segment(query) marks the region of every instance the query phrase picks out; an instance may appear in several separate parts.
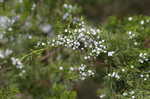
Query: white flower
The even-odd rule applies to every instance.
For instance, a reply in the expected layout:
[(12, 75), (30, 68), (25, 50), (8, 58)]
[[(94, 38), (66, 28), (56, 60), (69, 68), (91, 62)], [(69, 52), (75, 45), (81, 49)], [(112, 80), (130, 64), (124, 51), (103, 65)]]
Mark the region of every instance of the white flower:
[(108, 76), (110, 77), (111, 75), (109, 72)]
[(140, 77), (143, 78), (145, 76), (141, 74)]
[(147, 53), (140, 53), (139, 55), (140, 59), (138, 60), (140, 63), (144, 63), (144, 61), (148, 61), (149, 59), (147, 57)]
[(122, 69), (122, 72), (126, 71), (124, 70), (126, 69)]
[(22, 73), (26, 73), (26, 71), (24, 70), (22, 70)]
[(63, 5), (65, 9), (66, 8), (69, 6), (66, 4)]
[(12, 31), (12, 30), (11, 26), (9, 29), (8, 27), (8, 31)]
[(87, 71), (89, 76), (94, 75), (94, 72), (91, 70), (89, 70)]
[(146, 79), (148, 78), (144, 78), (144, 81), (148, 80)]
[(132, 99), (135, 99), (135, 96), (132, 96)]
[(2, 52), (0, 52), (0, 58), (2, 58), (3, 60), (4, 56)]
[(129, 67), (134, 68), (134, 66), (132, 65)]
[(114, 56), (112, 55), (116, 52), (112, 51), (110, 52), (108, 52), (108, 56)]
[(67, 19), (67, 18), (70, 14), (69, 13), (65, 13), (63, 16), (63, 20)]
[(0, 50), (0, 58), (2, 58), (2, 59), (10, 55), (11, 53), (12, 55), (12, 50), (7, 49), (5, 50)]
[(61, 65), (59, 68), (59, 70), (63, 70), (64, 69)]
[(87, 79), (84, 77), (79, 78), (82, 80), (83, 80)]
[(41, 45), (44, 46), (46, 44), (42, 42)]
[(16, 66), (16, 68), (21, 69), (23, 68), (23, 64), (21, 62), (18, 58), (11, 57), (12, 64)]
[(134, 45), (138, 45), (138, 43), (136, 42), (134, 42)]
[(8, 55), (12, 54), (13, 51), (8, 49), (6, 49), (5, 54), (5, 56), (10, 56)]
[(130, 35), (133, 33), (130, 31), (127, 33)]
[(146, 20), (146, 21), (148, 24), (150, 20)]
[(120, 77), (116, 72), (115, 78), (120, 79)]
[(23, 73), (19, 73), (19, 76), (22, 77), (23, 75)]
[(101, 99), (105, 97), (107, 95), (103, 94), (99, 96)]
[(149, 77), (149, 74), (147, 74), (146, 77)]
[(113, 77), (117, 79), (120, 79), (120, 75), (119, 77), (118, 73), (114, 72), (110, 75), (110, 74), (107, 75)]
[(86, 60), (89, 58), (86, 56), (83, 58)]
[(136, 94), (134, 93), (136, 92), (133, 91), (129, 92), (131, 95)]
[(144, 24), (144, 20), (141, 20), (140, 24), (143, 25)]
[(65, 28), (65, 32), (68, 32), (67, 28), (66, 30)]
[(127, 96), (129, 94), (125, 92), (124, 91), (123, 96)]
[(115, 77), (116, 73), (114, 71), (111, 76), (114, 77)]
[(11, 21), (8, 17), (4, 16), (0, 16), (0, 28), (6, 29), (7, 28), (11, 25)]
[(141, 59), (139, 59), (140, 64), (141, 63), (143, 63), (145, 62)]
[(35, 2), (32, 6), (31, 10), (34, 10), (36, 6)]
[(131, 21), (132, 21), (133, 18), (132, 17), (128, 17), (128, 20)]
[(70, 71), (74, 71), (74, 68), (72, 67), (70, 67)]
[(50, 32), (52, 27), (51, 26), (50, 24), (42, 24), (41, 26), (40, 24), (40, 29), (45, 33), (46, 33)]

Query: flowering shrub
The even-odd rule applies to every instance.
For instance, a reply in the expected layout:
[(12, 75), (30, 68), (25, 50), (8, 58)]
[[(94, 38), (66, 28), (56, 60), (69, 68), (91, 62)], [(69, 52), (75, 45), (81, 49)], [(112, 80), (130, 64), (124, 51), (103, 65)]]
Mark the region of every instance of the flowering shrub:
[[(81, 83), (92, 80), (97, 86), (94, 92), (95, 97), (106, 99), (150, 99), (150, 85), (149, 87), (150, 79), (150, 60), (150, 28), (149, 30), (150, 22), (150, 17), (146, 16), (133, 16), (119, 20), (115, 17), (110, 17), (107, 22), (107, 23), (99, 25), (94, 25), (88, 21), (84, 16), (81, 16), (82, 9), (78, 5), (73, 2), (69, 1), (45, 0), (47, 1), (14, 0), (5, 2), (1, 0), (0, 3), (4, 5), (2, 11), (0, 10), (1, 15), (0, 18), (0, 80), (0, 97), (3, 99), (50, 99), (73, 99), (80, 98)], [(8, 6), (11, 2), (12, 6)], [(5, 87), (8, 91), (4, 91)], [(52, 12), (53, 14), (48, 17)]]

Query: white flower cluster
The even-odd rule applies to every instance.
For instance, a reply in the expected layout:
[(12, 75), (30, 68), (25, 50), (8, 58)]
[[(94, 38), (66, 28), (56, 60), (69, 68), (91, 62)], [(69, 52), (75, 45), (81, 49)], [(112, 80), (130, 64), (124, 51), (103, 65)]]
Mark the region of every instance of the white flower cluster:
[(68, 9), (72, 9), (74, 7), (70, 4), (64, 4), (64, 8)]
[(8, 26), (11, 21), (8, 17), (4, 16), (0, 16), (0, 21), (1, 25), (0, 23), (0, 28), (7, 28)]
[(120, 79), (120, 77), (117, 72), (112, 72), (114, 73), (109, 73), (108, 76), (113, 78)]
[(140, 53), (139, 55), (140, 59), (138, 60), (140, 63), (144, 63), (144, 61), (146, 61), (150, 60), (146, 57), (148, 56), (147, 53)]
[[(84, 80), (88, 77), (94, 76), (95, 72), (92, 70), (88, 69), (86, 65), (84, 64), (82, 64), (78, 67), (71, 67), (69, 68), (69, 72), (77, 72), (79, 74), (79, 78), (80, 80)], [(64, 67), (63, 66), (59, 66), (59, 70), (62, 71), (64, 70)]]
[(15, 67), (16, 66), (17, 69), (21, 70), (19, 74), (20, 77), (21, 75), (21, 77), (27, 72), (22, 68), (24, 67), (22, 63), (18, 58), (12, 57), (11, 58), (12, 63)]
[(63, 16), (63, 20), (65, 20), (70, 16), (71, 16), (73, 11), (76, 10), (76, 7), (69, 4), (64, 4), (63, 7), (67, 10)]
[(132, 39), (136, 36), (135, 33), (131, 32), (133, 31), (128, 31), (129, 39)]
[[(144, 25), (146, 21), (148, 24), (149, 22), (148, 18), (145, 22), (145, 20), (140, 20), (139, 24)], [(128, 21), (132, 21), (133, 19), (133, 17), (128, 17)]]
[(110, 51), (109, 53), (108, 51), (108, 56), (114, 56), (112, 55), (116, 52), (113, 51)]
[(79, 68), (77, 69), (79, 69), (80, 79), (83, 80), (84, 80), (88, 77), (94, 76), (95, 73), (91, 70), (87, 69), (87, 66), (85, 64), (81, 64)]
[[(101, 32), (100, 31), (99, 29), (91, 28), (87, 27), (84, 22), (81, 22), (80, 25), (80, 27), (75, 29), (65, 29), (64, 33), (72, 34), (68, 36), (58, 35), (56, 39), (52, 41), (52, 46), (63, 46), (67, 48), (72, 48), (73, 50), (77, 49), (81, 49), (82, 50), (87, 49), (89, 52), (87, 56), (86, 55), (85, 59), (89, 59), (91, 55), (92, 56), (98, 56), (102, 53), (107, 53), (106, 46), (104, 45), (105, 41), (106, 40), (101, 40), (99, 36), (96, 35)], [(115, 52), (110, 52), (109, 55), (111, 55)]]
[(38, 41), (36, 46), (38, 47), (41, 46), (49, 45), (51, 43), (49, 41), (47, 42)]
[(50, 24), (42, 24), (39, 26), (42, 31), (42, 32), (47, 33), (51, 31), (52, 27)]
[(34, 3), (31, 8), (31, 10), (34, 10), (36, 8), (36, 4)]
[(13, 19), (12, 20), (6, 16), (0, 16), (0, 29), (6, 29), (10, 26), (16, 21)]
[(18, 58), (11, 57), (12, 64), (16, 66), (17, 69), (22, 69), (23, 68), (23, 64), (21, 62)]
[(149, 77), (149, 74), (144, 74), (146, 75), (142, 74), (141, 73), (140, 77), (143, 78), (143, 79), (145, 82), (148, 78), (149, 80), (150, 75)]
[(0, 58), (3, 59), (8, 56), (11, 55), (13, 51), (11, 50), (8, 49), (4, 50), (0, 50)]
[(129, 91), (131, 92), (126, 93), (128, 92), (125, 92), (121, 95), (126, 96), (131, 96), (131, 99), (135, 99), (136, 97), (135, 96), (135, 92), (133, 91)]

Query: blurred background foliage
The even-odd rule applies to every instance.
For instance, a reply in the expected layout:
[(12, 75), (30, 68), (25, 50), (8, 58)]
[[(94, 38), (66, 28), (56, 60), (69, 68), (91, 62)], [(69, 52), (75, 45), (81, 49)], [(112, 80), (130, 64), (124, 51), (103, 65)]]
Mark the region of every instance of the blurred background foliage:
[(148, 16), (150, 15), (149, 11), (150, 7), (149, 8), (150, 1), (148, 0), (142, 0), (144, 1), (138, 0), (129, 0), (131, 1), (127, 0), (75, 0), (73, 1), (77, 1), (83, 9), (83, 13), (91, 20), (95, 22), (103, 22), (107, 21), (108, 17), (111, 16), (117, 16), (117, 18), (121, 19), (128, 16), (140, 15), (144, 15)]

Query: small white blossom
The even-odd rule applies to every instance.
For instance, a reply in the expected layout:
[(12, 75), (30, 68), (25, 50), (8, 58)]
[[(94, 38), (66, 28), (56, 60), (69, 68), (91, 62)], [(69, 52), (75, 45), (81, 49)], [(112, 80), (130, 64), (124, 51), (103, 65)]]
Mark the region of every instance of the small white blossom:
[(103, 94), (99, 96), (100, 98), (101, 99), (105, 97), (107, 95)]
[(149, 74), (146, 74), (146, 77), (149, 77)]
[(34, 3), (32, 6), (31, 10), (34, 10), (36, 8), (36, 4)]
[(74, 68), (72, 67), (70, 67), (70, 71), (74, 71)]
[(132, 99), (135, 99), (135, 96), (132, 96)]
[(128, 20), (131, 21), (132, 21), (133, 18), (132, 17), (128, 17)]
[(145, 76), (141, 74), (140, 77), (143, 78)]
[(10, 19), (6, 16), (0, 16), (0, 28), (5, 29), (7, 29), (11, 24), (11, 19)]
[(16, 68), (21, 69), (23, 68), (23, 64), (21, 62), (18, 58), (11, 57), (12, 64), (16, 66)]
[(63, 70), (64, 69), (61, 65), (59, 68), (59, 70)]
[(130, 35), (133, 33), (130, 31), (127, 33)]
[(134, 66), (132, 65), (129, 67), (134, 68)]
[(144, 78), (144, 81), (148, 80), (146, 79), (148, 78)]
[(134, 45), (138, 45), (138, 43), (136, 42), (134, 42)]
[(124, 91), (123, 96), (127, 96), (129, 94), (125, 92)]
[(118, 79), (120, 79), (120, 77), (117, 72), (113, 72), (112, 74), (108, 74), (108, 76)]
[(144, 20), (141, 20), (140, 23), (142, 26), (144, 24)]
[(124, 70), (126, 69), (122, 69), (122, 72), (126, 71)]
[(129, 92), (131, 95), (136, 94), (134, 93), (136, 92), (133, 91)]
[(0, 58), (2, 58), (2, 59), (12, 54), (12, 50), (7, 49), (5, 50), (0, 50)]
[(144, 63), (144, 61), (148, 61), (149, 59), (147, 57), (147, 53), (140, 53), (139, 55), (140, 59), (138, 60), (140, 63)]
[(9, 26), (8, 31), (12, 31), (12, 28), (10, 27)]
[(40, 29), (45, 33), (46, 33), (50, 32), (52, 28), (50, 24), (42, 24), (41, 26), (40, 24)]
[(112, 51), (110, 52), (108, 52), (108, 56), (114, 56), (112, 55), (116, 52)]

